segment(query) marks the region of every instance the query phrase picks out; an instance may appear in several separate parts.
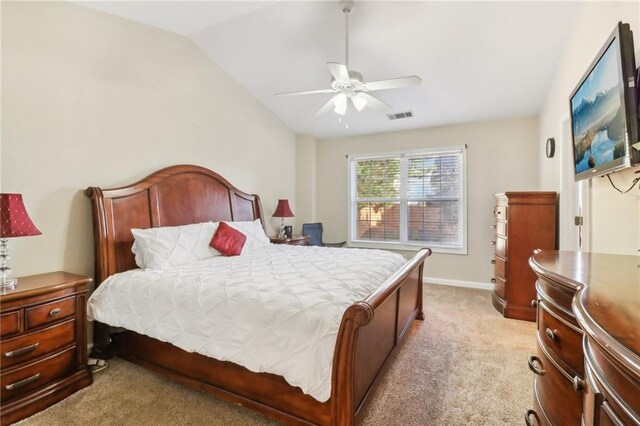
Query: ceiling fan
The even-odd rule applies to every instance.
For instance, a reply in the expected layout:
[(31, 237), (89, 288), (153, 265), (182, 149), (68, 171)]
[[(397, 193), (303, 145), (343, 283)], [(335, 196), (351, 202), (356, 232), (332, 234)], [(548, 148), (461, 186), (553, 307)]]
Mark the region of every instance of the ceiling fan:
[(346, 114), (349, 99), (355, 108), (359, 111), (366, 107), (381, 111), (388, 111), (392, 106), (367, 93), (372, 91), (393, 89), (421, 85), (422, 79), (416, 75), (369, 82), (364, 82), (362, 74), (348, 69), (349, 61), (348, 17), (353, 5), (353, 0), (342, 0), (340, 5), (345, 16), (346, 28), (345, 55), (345, 64), (328, 61), (327, 66), (332, 76), (330, 88), (307, 91), (283, 93), (276, 94), (275, 96), (289, 96), (319, 94), (335, 94), (315, 115), (322, 115), (333, 109), (335, 113), (342, 115)]

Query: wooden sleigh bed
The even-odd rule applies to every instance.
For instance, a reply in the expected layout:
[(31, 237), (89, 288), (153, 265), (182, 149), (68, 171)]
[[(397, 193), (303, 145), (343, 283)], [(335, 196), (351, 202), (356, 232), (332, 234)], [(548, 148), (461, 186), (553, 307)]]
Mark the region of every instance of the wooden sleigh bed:
[[(184, 351), (172, 345), (131, 331), (111, 330), (108, 325), (95, 322), (94, 353), (100, 357), (119, 356), (178, 382), (250, 408), (289, 424), (352, 425), (376, 385), (385, 364), (414, 319), (423, 319), (422, 285), (423, 263), (432, 251), (423, 248), (396, 274), (365, 300), (354, 303), (345, 311), (339, 330), (333, 358), (330, 399), (322, 403), (289, 384), (280, 376), (267, 373), (254, 373), (239, 365)], [(111, 275), (137, 267), (131, 249), (133, 242), (131, 229), (182, 225), (207, 221), (248, 221), (259, 219), (265, 225), (259, 197), (241, 192), (216, 173), (198, 166), (180, 165), (163, 169), (134, 184), (114, 189), (88, 188), (85, 192), (92, 202), (96, 272), (95, 282), (99, 284)]]

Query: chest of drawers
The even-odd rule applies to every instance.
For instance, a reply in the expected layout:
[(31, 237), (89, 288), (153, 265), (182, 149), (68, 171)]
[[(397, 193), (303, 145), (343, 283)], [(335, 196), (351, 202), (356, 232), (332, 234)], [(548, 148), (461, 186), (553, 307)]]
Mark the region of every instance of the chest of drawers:
[(92, 375), (87, 366), (86, 303), (90, 278), (63, 272), (56, 272), (20, 278), (16, 288), (0, 295), (0, 398), (1, 402), (0, 417), (2, 424), (9, 424), (34, 414), (92, 383)]
[(530, 305), (535, 296), (535, 275), (528, 266), (528, 260), (534, 249), (555, 249), (557, 245), (557, 192), (506, 192), (495, 195), (494, 220), (494, 236), (492, 243), (494, 250), (492, 262), (494, 266), (492, 304), (504, 317), (535, 321), (536, 315), (535, 308)]

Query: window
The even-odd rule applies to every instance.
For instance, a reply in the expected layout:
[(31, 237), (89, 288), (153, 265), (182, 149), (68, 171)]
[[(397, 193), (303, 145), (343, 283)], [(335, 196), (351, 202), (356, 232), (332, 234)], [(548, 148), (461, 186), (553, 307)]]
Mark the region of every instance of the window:
[(426, 246), (441, 252), (466, 254), (466, 147), (356, 156), (349, 156), (350, 203), (349, 210), (349, 244), (355, 246), (406, 249), (415, 249)]

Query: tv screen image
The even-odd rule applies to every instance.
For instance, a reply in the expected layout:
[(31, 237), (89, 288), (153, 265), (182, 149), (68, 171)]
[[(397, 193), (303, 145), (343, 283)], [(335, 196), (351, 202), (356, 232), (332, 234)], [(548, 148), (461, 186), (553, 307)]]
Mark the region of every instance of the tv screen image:
[(620, 86), (620, 73), (618, 65), (619, 51), (618, 43), (614, 41), (608, 48), (571, 100), (575, 151), (575, 164), (576, 174), (607, 163), (625, 156), (625, 123)]

